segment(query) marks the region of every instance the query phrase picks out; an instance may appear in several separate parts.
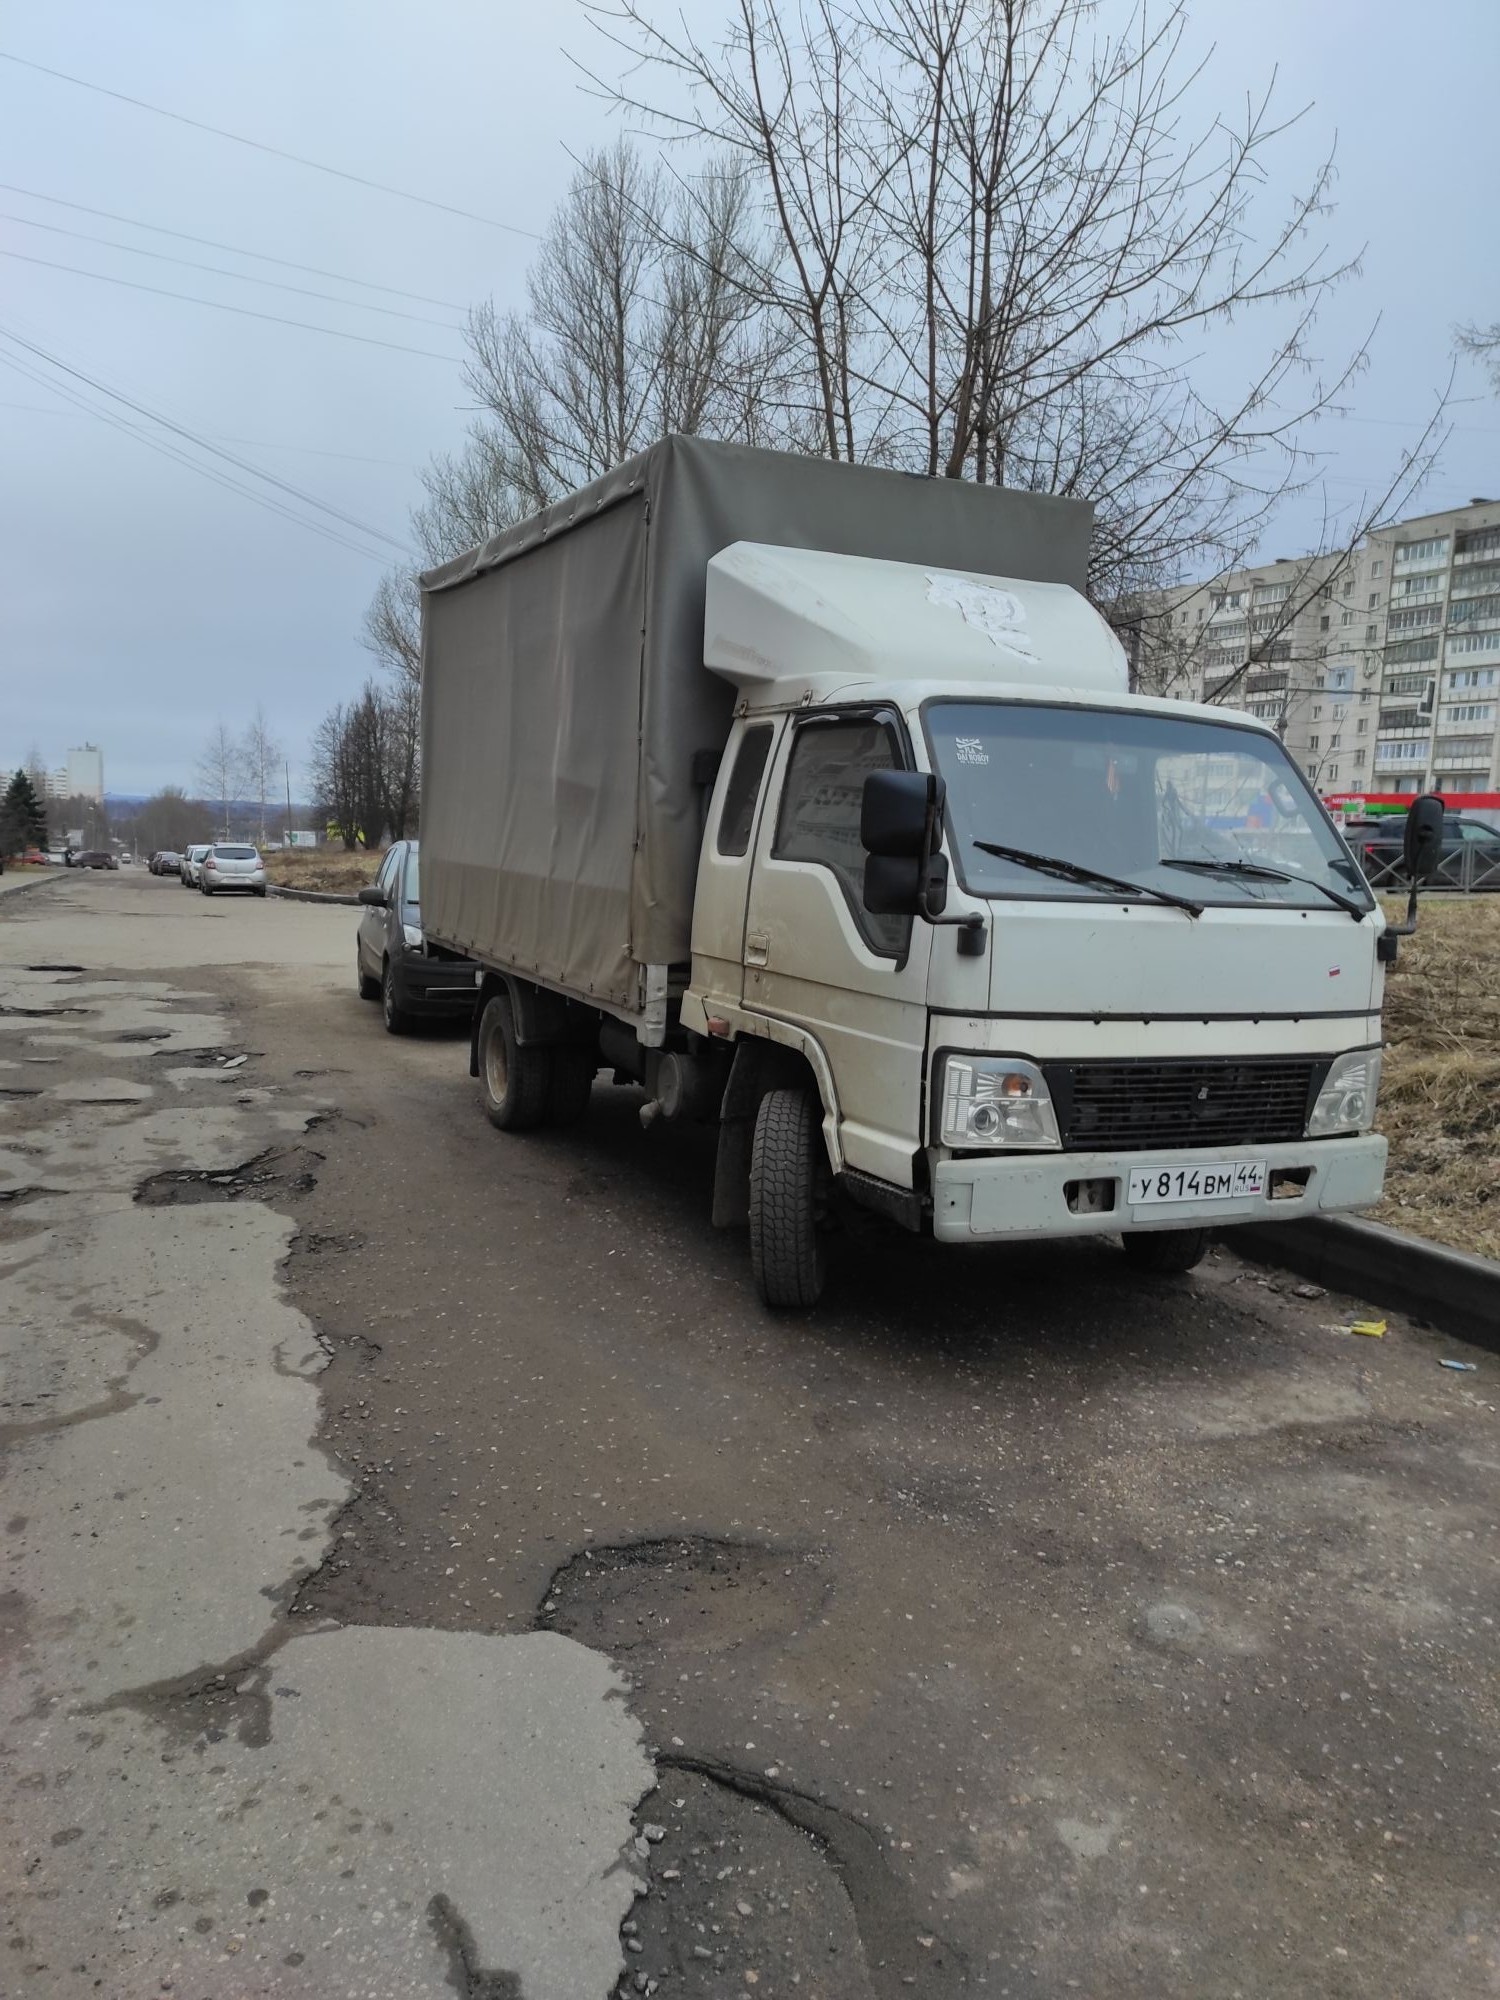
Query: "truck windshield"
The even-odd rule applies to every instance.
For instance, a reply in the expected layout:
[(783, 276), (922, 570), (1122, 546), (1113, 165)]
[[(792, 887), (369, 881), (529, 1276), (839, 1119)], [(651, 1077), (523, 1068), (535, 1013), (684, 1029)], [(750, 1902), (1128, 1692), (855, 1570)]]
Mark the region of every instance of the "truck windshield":
[(988, 701), (929, 703), (923, 715), (934, 766), (946, 782), (948, 817), (958, 877), (969, 891), (987, 897), (1118, 900), (1120, 892), (1088, 880), (1040, 874), (1022, 861), (985, 851), (994, 846), (1050, 857), (1140, 885), (1143, 894), (1166, 891), (1205, 904), (1258, 904), (1367, 910), (1374, 906), (1364, 881), (1279, 742), (1259, 731), (1168, 714)]

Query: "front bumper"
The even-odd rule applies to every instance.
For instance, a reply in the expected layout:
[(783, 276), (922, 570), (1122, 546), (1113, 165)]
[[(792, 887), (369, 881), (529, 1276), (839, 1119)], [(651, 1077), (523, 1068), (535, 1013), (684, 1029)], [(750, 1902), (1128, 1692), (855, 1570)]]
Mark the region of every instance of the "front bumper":
[[(1263, 1161), (1267, 1166), (1266, 1194), (1235, 1199), (1130, 1206), (1126, 1200), (1130, 1167), (1145, 1164), (1146, 1154), (1072, 1152), (940, 1160), (933, 1168), (933, 1232), (938, 1241), (955, 1242), (1115, 1234), (1127, 1231), (1228, 1226), (1370, 1207), (1381, 1198), (1387, 1151), (1385, 1138), (1372, 1134), (1347, 1138), (1213, 1149), (1161, 1150), (1148, 1155), (1152, 1163), (1234, 1164)], [(1076, 1213), (1069, 1207), (1069, 1183), (1101, 1181), (1113, 1183), (1114, 1207)], [(1271, 1196), (1277, 1172), (1308, 1172), (1307, 1185)]]

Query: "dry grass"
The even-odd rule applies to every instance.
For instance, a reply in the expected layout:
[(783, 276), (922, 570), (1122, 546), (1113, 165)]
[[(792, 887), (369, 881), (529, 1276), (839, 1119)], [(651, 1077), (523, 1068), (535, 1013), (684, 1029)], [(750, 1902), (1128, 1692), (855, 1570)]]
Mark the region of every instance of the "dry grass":
[[(1387, 979), (1384, 1019), (1387, 1042), (1378, 1124), (1392, 1144), (1386, 1196), (1375, 1217), (1458, 1248), (1500, 1258), (1500, 897), (1424, 898), (1417, 934), (1401, 943), (1400, 960)], [(1404, 904), (1386, 903), (1388, 915), (1404, 916)]]
[(314, 849), (285, 849), (265, 855), (268, 880), (277, 885), (327, 893), (351, 893), (373, 880), (383, 858), (382, 852), (361, 850), (346, 852), (341, 847), (324, 846)]

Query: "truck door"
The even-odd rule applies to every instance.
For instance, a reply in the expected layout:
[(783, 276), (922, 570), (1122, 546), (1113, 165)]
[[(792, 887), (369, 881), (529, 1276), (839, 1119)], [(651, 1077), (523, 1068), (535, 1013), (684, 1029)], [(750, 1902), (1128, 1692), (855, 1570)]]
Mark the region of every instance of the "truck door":
[(692, 936), (693, 986), (703, 996), (710, 1012), (714, 997), (736, 1006), (743, 998), (745, 920), (755, 834), (766, 788), (764, 782), (777, 731), (785, 725), (778, 719), (741, 722), (732, 733), (724, 755), (709, 812), (695, 892)]
[(846, 1164), (900, 1186), (911, 1186), (913, 1153), (920, 1143), (930, 926), (907, 918), (872, 916), (861, 901), (864, 855), (858, 833), (864, 779), (873, 770), (912, 767), (904, 723), (894, 710), (864, 708), (798, 717), (776, 748), (770, 784), (756, 835), (744, 940), (744, 1007), (797, 1026), (821, 1046), (835, 1081), (840, 1138)]

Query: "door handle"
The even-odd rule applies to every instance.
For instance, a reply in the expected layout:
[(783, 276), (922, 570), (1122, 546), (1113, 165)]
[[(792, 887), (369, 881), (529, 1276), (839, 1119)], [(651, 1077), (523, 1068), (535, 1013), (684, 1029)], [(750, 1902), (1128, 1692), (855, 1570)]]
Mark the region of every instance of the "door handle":
[(765, 966), (768, 962), (770, 943), (769, 934), (764, 932), (754, 932), (746, 934), (744, 955), (746, 965), (757, 966)]

